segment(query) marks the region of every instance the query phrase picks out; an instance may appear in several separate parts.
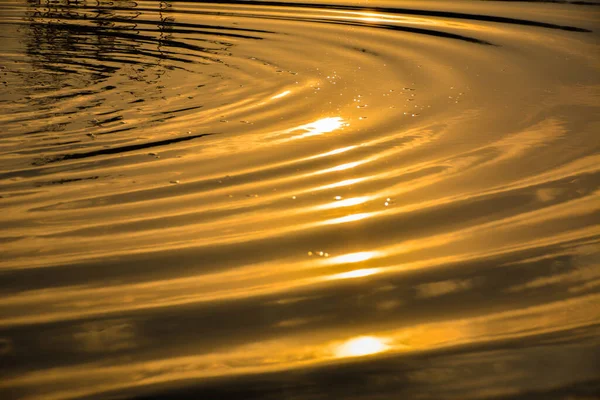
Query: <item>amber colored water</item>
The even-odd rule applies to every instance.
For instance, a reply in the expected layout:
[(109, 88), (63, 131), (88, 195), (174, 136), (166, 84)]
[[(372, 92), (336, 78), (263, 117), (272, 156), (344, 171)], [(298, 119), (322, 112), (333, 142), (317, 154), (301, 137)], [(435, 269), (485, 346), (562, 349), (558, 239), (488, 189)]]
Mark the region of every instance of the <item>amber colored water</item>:
[(597, 2), (323, 0), (319, 1), (132, 1), (0, 0), (0, 399), (268, 399), (279, 400), (366, 399), (594, 399), (600, 390), (600, 7)]

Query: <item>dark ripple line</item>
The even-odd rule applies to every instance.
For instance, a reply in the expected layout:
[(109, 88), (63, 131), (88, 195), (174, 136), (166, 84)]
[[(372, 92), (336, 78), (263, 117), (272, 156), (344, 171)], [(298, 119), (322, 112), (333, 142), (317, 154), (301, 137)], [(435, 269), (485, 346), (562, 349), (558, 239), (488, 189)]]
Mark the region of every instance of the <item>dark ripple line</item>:
[(410, 27), (368, 22), (348, 21), (342, 21), (330, 19), (321, 19), (303, 18), (301, 19), (296, 17), (292, 18), (282, 17), (260, 16), (259, 18), (264, 19), (287, 20), (331, 24), (349, 26), (376, 28), (404, 32), (412, 33), (444, 38), (461, 40), (466, 42), (486, 45), (499, 46), (484, 40), (462, 35), (440, 31), (430, 29)]
[[(36, 15), (30, 24), (58, 25), (62, 26), (67, 25), (81, 26), (76, 24), (71, 24), (63, 22), (40, 22), (39, 19), (52, 18), (60, 18), (61, 20), (78, 21), (106, 22), (115, 23), (129, 23), (130, 25), (126, 26), (85, 26), (83, 30), (135, 30), (138, 25), (156, 25), (157, 21), (137, 19), (133, 20), (121, 17), (105, 18), (87, 18), (84, 13), (82, 16), (65, 14), (54, 16)], [(240, 33), (226, 33), (222, 31), (261, 33), (271, 34), (276, 32), (267, 30), (226, 26), (188, 23), (166, 21), (162, 21), (158, 24), (163, 27), (186, 27), (190, 28), (211, 30), (211, 34), (221, 36), (241, 38), (256, 38), (252, 36), (247, 36)], [(128, 11), (130, 9), (115, 7), (109, 10), (115, 10)], [(143, 11), (155, 12), (157, 10), (136, 8), (136, 10)], [(179, 13), (179, 11), (169, 11), (175, 13)], [(135, 26), (131, 26), (132, 22)], [(87, 7), (81, 7), (82, 9)]]
[(212, 135), (210, 132), (205, 134), (193, 135), (177, 138), (139, 144), (130, 145), (98, 150), (82, 153), (76, 153), (66, 154), (58, 156), (38, 159), (31, 164), (33, 165), (39, 166), (60, 161), (68, 160), (89, 158), (101, 155), (117, 154), (127, 152), (144, 149), (167, 145), (190, 140), (206, 136)]
[[(527, 20), (504, 17), (444, 11), (436, 11), (412, 9), (387, 7), (371, 7), (344, 5), (334, 5), (303, 3), (290, 3), (277, 1), (237, 0), (226, 1), (218, 1), (210, 3), (221, 4), (254, 5), (279, 7), (327, 9), (352, 11), (371, 12), (378, 12), (390, 14), (412, 15), (458, 19), (492, 22), (529, 26), (570, 31), (591, 33), (593, 31), (586, 29), (577, 27)], [(196, 2), (192, 0), (181, 0), (181, 2)]]
[[(49, 27), (56, 27), (65, 30), (69, 30), (78, 33), (88, 35), (92, 33), (99, 33), (103, 35), (108, 36), (130, 39), (141, 39), (148, 40), (152, 42), (158, 41), (172, 46), (176, 43), (179, 43), (178, 47), (186, 48), (191, 50), (206, 51), (207, 49), (203, 47), (186, 44), (181, 43), (166, 39), (158, 39), (152, 36), (142, 35), (138, 33), (130, 33), (132, 29), (125, 29), (84, 26), (73, 24), (46, 22), (34, 22), (26, 24), (34, 27), (39, 26), (46, 28)], [(247, 39), (262, 40), (262, 38), (257, 36), (251, 36), (220, 32), (219, 31), (218, 36), (240, 38)], [(183, 33), (191, 33), (209, 35), (215, 35), (215, 32), (198, 30), (182, 30), (176, 32)], [(156, 31), (147, 31), (151, 33)]]

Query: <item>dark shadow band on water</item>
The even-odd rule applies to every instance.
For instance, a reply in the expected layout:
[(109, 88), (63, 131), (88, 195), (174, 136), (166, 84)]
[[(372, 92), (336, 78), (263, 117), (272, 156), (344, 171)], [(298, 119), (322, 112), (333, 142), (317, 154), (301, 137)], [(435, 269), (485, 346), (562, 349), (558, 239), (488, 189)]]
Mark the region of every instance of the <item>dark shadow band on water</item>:
[(212, 133), (208, 133), (204, 134), (200, 134), (152, 142), (116, 147), (98, 150), (82, 153), (78, 153), (66, 154), (53, 157), (36, 159), (32, 164), (38, 166), (65, 160), (83, 159), (103, 155), (117, 154), (127, 152), (151, 148), (195, 139), (206, 136), (212, 135)]
[[(575, 27), (535, 21), (495, 16), (442, 11), (424, 10), (402, 8), (384, 7), (371, 7), (344, 5), (337, 4), (333, 5), (304, 3), (292, 3), (276, 1), (238, 0), (230, 1), (217, 1), (212, 3), (219, 4), (230, 4), (249, 5), (272, 6), (298, 8), (316, 8), (353, 11), (370, 12), (378, 12), (390, 14), (413, 15), (419, 16), (436, 17), (501, 23), (536, 27), (579, 32), (592, 32), (591, 30)], [(192, 0), (182, 0), (182, 2), (195, 2)]]

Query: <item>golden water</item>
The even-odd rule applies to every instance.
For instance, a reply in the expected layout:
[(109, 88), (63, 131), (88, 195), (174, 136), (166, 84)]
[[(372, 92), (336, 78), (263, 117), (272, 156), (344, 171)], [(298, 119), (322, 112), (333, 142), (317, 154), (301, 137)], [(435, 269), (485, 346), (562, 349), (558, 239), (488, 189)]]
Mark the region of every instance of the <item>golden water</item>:
[(344, 0), (268, 2), (0, 0), (0, 398), (13, 399), (131, 398), (270, 399), (368, 399), (591, 398), (600, 388), (600, 66), (599, 35), (600, 7), (590, 2), (536, 3), (531, 2)]

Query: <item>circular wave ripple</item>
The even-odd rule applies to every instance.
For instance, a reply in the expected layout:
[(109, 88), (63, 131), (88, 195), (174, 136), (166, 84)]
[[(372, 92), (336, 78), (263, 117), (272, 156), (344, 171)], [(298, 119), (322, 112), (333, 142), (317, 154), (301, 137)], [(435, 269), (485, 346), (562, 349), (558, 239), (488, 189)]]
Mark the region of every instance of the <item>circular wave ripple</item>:
[[(1, 78), (0, 163), (1, 244), (0, 359), (6, 360), (0, 390), (20, 398), (73, 398), (114, 393), (127, 397), (194, 382), (201, 396), (244, 398), (251, 392), (262, 398), (359, 398), (372, 395), (431, 398), (585, 394), (598, 386), (597, 372), (600, 268), (598, 117), (600, 90), (597, 23), (600, 10), (593, 3), (423, 2), (355, 2), (301, 3), (248, 1), (200, 2), (56, 1), (0, 1)], [(207, 379), (228, 376), (224, 384)]]

